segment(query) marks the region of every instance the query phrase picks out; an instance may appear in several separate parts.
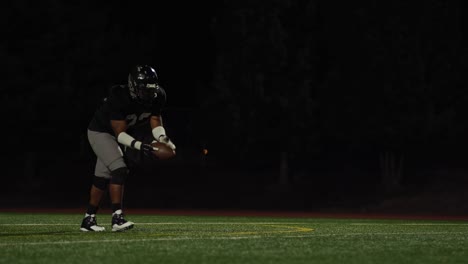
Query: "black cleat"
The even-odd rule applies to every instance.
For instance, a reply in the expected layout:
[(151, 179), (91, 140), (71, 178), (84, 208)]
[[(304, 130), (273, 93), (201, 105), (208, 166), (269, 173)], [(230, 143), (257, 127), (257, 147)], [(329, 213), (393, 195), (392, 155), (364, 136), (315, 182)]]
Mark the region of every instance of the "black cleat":
[(124, 231), (130, 229), (134, 227), (134, 223), (126, 220), (124, 218), (124, 214), (123, 216), (122, 210), (117, 210), (116, 212), (112, 214), (112, 231)]
[(82, 222), (80, 230), (85, 232), (92, 231), (96, 232), (100, 232), (105, 230), (105, 228), (97, 225), (96, 217), (94, 214), (90, 215), (86, 214), (85, 217)]

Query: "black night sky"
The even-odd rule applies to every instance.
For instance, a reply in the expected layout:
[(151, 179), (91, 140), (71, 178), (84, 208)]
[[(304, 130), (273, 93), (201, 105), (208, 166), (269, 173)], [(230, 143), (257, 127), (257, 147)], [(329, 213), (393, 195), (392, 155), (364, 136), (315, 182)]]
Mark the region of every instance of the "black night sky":
[(35, 2), (19, 0), (1, 9), (2, 39), (0, 49), (6, 81), (2, 85), (3, 138), (1, 207), (85, 207), (95, 159), (86, 139), (86, 128), (98, 104), (111, 85), (125, 83), (130, 67), (139, 62), (155, 67), (168, 98), (163, 118), (169, 135), (179, 148), (177, 158), (167, 162), (136, 161), (138, 173), (129, 180), (126, 205), (130, 207), (177, 208), (226, 208), (304, 210), (318, 211), (335, 210), (440, 214), (467, 214), (468, 165), (467, 141), (468, 87), (466, 70), (467, 50), (467, 17), (463, 1), (372, 1), (266, 0), (197, 2), (157, 1), (146, 3), (97, 3), (90, 1), (47, 1)]

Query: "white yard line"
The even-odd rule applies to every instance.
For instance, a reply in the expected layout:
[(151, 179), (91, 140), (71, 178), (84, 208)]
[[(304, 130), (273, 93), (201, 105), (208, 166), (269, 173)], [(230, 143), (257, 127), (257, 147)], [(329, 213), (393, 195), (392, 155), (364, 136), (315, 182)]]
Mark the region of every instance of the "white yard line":
[[(196, 237), (185, 236), (175, 237), (144, 238), (136, 239), (113, 239), (91, 240), (77, 240), (55, 241), (29, 242), (12, 242), (0, 243), (0, 247), (13, 246), (58, 245), (81, 244), (103, 243), (107, 242), (114, 243), (139, 242), (166, 241), (203, 240), (233, 240), (269, 238), (278, 236), (270, 235), (273, 233), (289, 232), (289, 230), (285, 231), (271, 231), (270, 234), (264, 233), (252, 232), (252, 234), (247, 236), (243, 236), (239, 233), (240, 236), (218, 236)], [(468, 233), (464, 232), (387, 232), (333, 233), (325, 233), (315, 232), (309, 234), (283, 235), (279, 238), (305, 238), (330, 237), (343, 238), (357, 236), (400, 236), (423, 235), (464, 235)], [(136, 223), (136, 225), (226, 225), (274, 225), (278, 227), (289, 228), (294, 229), (290, 232), (308, 232), (314, 230), (310, 228), (305, 228), (308, 230), (293, 230), (301, 227), (287, 225), (320, 225), (320, 223), (294, 222), (295, 223), (281, 222), (158, 222), (146, 222), (144, 223)], [(351, 223), (346, 225), (356, 225), (360, 226), (385, 225), (432, 226), (461, 226), (468, 225), (463, 223), (458, 224), (446, 223), (405, 223), (397, 224), (363, 223)], [(20, 224), (4, 223), (0, 226), (79, 226), (79, 224), (63, 223), (24, 223)]]
[[(321, 223), (299, 222), (295, 222), (291, 223), (287, 222), (144, 222), (140, 223), (136, 222), (135, 224), (140, 225), (219, 225), (223, 224), (232, 225), (240, 225), (244, 224), (251, 225), (256, 225), (254, 224), (263, 225), (302, 225), (310, 224), (317, 225), (321, 225)], [(389, 226), (397, 226), (395, 225), (402, 226), (468, 226), (468, 223), (350, 223), (346, 225), (367, 226), (373, 226), (371, 225), (382, 226), (384, 225)], [(0, 226), (69, 226), (80, 225), (75, 223), (71, 224), (72, 223), (23, 223), (19, 224), (7, 223), (0, 223)]]
[[(249, 236), (217, 237), (173, 237), (159, 238), (137, 239), (115, 239), (93, 240), (56, 241), (32, 242), (6, 243), (0, 243), (0, 247), (13, 246), (59, 245), (81, 244), (106, 243), (126, 243), (143, 242), (166, 241), (203, 240), (232, 240), (255, 239), (262, 239), (276, 237), (278, 236), (264, 236)], [(440, 235), (457, 234), (462, 235), (466, 233), (462, 232), (411, 232), (409, 233), (356, 233), (334, 234), (324, 234), (302, 235), (295, 235), (281, 236), (281, 238), (304, 238), (327, 237), (342, 237), (344, 238), (350, 236), (367, 236), (371, 235), (380, 236), (389, 236), (412, 235)]]
[[(251, 239), (255, 239), (272, 237), (274, 236), (235, 236), (231, 237), (173, 237), (159, 238), (137, 239), (115, 239), (93, 240), (86, 240), (64, 241), (55, 241), (33, 242), (6, 243), (0, 243), (0, 247), (9, 246), (23, 246), (46, 245), (58, 245), (81, 244), (104, 243), (125, 243), (142, 242), (165, 241), (202, 240), (234, 240)], [(295, 236), (287, 236), (291, 238)], [(303, 236), (297, 236), (300, 237), (305, 237)]]
[[(284, 222), (286, 223), (280, 222), (184, 222), (149, 222), (141, 223), (135, 222), (136, 225), (220, 225), (224, 224), (233, 225), (241, 225), (245, 224), (250, 225), (279, 225), (288, 224), (286, 225), (293, 224), (291, 225), (300, 224), (311, 224), (309, 223), (292, 223)], [(4, 223), (0, 225), (1, 226), (72, 226), (79, 225), (79, 223), (69, 224), (71, 223), (22, 223), (18, 224), (8, 223)]]
[(391, 226), (397, 226), (395, 225), (402, 226), (468, 226), (468, 223), (349, 223), (349, 225), (366, 226), (384, 226), (382, 225)]

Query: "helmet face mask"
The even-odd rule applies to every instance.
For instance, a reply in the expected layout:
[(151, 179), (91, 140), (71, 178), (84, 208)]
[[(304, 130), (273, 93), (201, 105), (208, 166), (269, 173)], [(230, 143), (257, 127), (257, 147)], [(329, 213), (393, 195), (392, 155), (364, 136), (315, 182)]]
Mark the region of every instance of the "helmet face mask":
[(144, 85), (143, 85), (137, 89), (137, 96), (140, 101), (144, 103), (150, 104), (157, 96), (157, 84), (147, 84), (145, 88)]
[(157, 75), (155, 71), (152, 67), (145, 65), (139, 65), (135, 66), (129, 75), (128, 80), (128, 86), (131, 98), (136, 101), (143, 104), (151, 104), (155, 100), (157, 96), (157, 92), (159, 88), (158, 83), (158, 79)]

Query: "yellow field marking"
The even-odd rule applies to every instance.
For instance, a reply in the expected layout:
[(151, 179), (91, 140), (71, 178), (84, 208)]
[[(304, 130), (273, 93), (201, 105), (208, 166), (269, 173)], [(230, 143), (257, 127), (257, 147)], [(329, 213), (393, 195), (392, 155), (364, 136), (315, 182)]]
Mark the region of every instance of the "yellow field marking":
[[(210, 235), (212, 236), (214, 232), (219, 232), (218, 235), (222, 236), (226, 235), (231, 236), (254, 235), (277, 234), (306, 233), (314, 231), (314, 229), (305, 227), (278, 224), (268, 223), (229, 223), (189, 223), (192, 225), (224, 225), (259, 226), (274, 227), (275, 229), (282, 228), (287, 230), (268, 230), (246, 231), (233, 232), (207, 231), (197, 231), (197, 235)], [(153, 236), (178, 236), (170, 233), (153, 233), (151, 234), (145, 234), (144, 237)], [(175, 224), (180, 225), (185, 223), (161, 223), (161, 225), (173, 225)], [(189, 234), (194, 231), (188, 230), (183, 233)], [(156, 223), (145, 223), (148, 224), (158, 224)]]
[[(140, 237), (174, 237), (172, 238), (187, 236), (194, 237), (222, 237), (226, 236), (231, 237), (234, 239), (237, 237), (248, 236), (252, 237), (257, 236), (263, 236), (279, 234), (291, 234), (300, 233), (302, 234), (314, 231), (315, 229), (301, 226), (292, 226), (299, 223), (288, 223), (288, 225), (281, 224), (277, 224), (270, 222), (249, 222), (245, 223), (231, 222), (204, 222), (198, 223), (166, 222), (164, 223), (137, 223), (137, 225), (162, 225), (160, 226), (169, 225), (190, 225), (194, 226), (201, 225), (217, 225), (224, 226), (224, 228), (215, 228), (216, 230), (208, 231), (210, 230), (199, 230), (195, 231), (190, 228), (181, 232), (180, 234), (175, 234), (168, 231), (160, 230), (163, 232), (152, 232), (143, 234), (137, 233), (133, 236)], [(234, 228), (240, 229), (243, 225), (245, 229), (249, 229), (253, 228), (260, 229), (266, 228), (268, 230), (242, 231), (234, 232), (224, 231), (226, 226), (234, 226), (232, 225), (238, 226)], [(42, 225), (46, 226), (53, 225), (61, 225), (68, 226), (72, 225), (76, 226), (76, 224), (62, 224), (56, 223), (54, 224), (12, 224), (16, 226), (35, 226)], [(29, 234), (29, 237), (40, 238), (46, 238), (55, 232), (51, 232), (48, 234)], [(11, 236), (15, 236), (15, 234), (3, 233), (6, 235)], [(59, 233), (67, 233), (63, 231)]]
[[(225, 225), (223, 224), (230, 225), (275, 225), (280, 224), (282, 223), (274, 222), (135, 222), (135, 224), (142, 225)], [(298, 224), (311, 224), (307, 222), (287, 222), (288, 225), (293, 224), (293, 225)]]
[(271, 224), (261, 224), (259, 225), (266, 226), (277, 228), (285, 228), (289, 230), (270, 230), (254, 231), (234, 232), (227, 233), (225, 234), (232, 235), (250, 235), (269, 234), (290, 233), (302, 233), (311, 232), (315, 230), (311, 228), (301, 227), (291, 226)]

